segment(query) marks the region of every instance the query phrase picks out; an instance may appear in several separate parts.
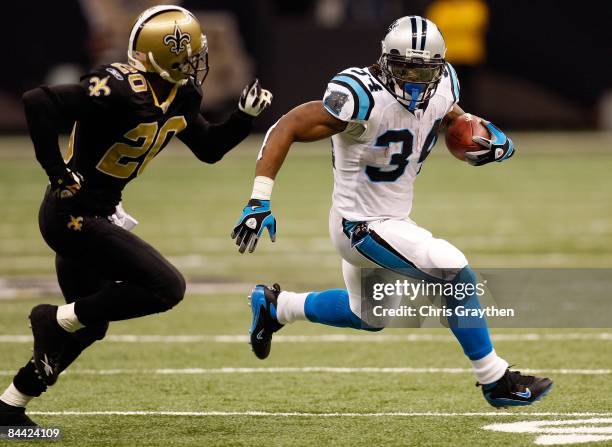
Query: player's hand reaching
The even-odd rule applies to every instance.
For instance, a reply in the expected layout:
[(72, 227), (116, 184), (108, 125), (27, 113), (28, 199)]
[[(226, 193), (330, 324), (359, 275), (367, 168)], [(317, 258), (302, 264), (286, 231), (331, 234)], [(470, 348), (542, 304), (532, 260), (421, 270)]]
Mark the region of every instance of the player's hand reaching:
[(494, 161), (501, 162), (513, 156), (514, 154), (514, 145), (511, 139), (506, 136), (500, 129), (488, 121), (481, 119), (481, 121), (489, 131), (491, 135), (491, 140), (480, 136), (473, 136), (472, 140), (484, 148), (480, 151), (475, 151), (465, 152), (465, 158), (468, 163), (475, 166), (480, 166)]
[(271, 104), (272, 98), (273, 96), (270, 91), (262, 88), (258, 79), (254, 79), (250, 84), (245, 87), (239, 101), (239, 109), (243, 112), (254, 117), (258, 116), (263, 110)]
[(60, 175), (50, 177), (51, 191), (53, 196), (59, 199), (65, 199), (74, 197), (78, 193), (81, 188), (81, 185), (83, 181), (83, 177), (79, 173), (66, 168), (66, 171)]
[(263, 232), (264, 228), (267, 228), (272, 242), (276, 240), (276, 220), (271, 211), (270, 206), (270, 200), (265, 200), (251, 199), (244, 208), (242, 214), (232, 232), (231, 238), (236, 239), (236, 243), (239, 247), (239, 252), (243, 254), (248, 247), (249, 254), (255, 250), (257, 243)]

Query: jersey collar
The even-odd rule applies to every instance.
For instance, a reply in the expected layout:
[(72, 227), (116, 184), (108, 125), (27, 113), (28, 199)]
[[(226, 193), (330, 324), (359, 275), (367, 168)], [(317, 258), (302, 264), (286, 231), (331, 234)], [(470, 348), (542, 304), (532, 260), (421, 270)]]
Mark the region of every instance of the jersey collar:
[(180, 84), (175, 83), (169, 93), (165, 101), (160, 103), (152, 86), (147, 79), (147, 83), (151, 92), (152, 96), (155, 106), (159, 107), (163, 112), (165, 114), (176, 96)]

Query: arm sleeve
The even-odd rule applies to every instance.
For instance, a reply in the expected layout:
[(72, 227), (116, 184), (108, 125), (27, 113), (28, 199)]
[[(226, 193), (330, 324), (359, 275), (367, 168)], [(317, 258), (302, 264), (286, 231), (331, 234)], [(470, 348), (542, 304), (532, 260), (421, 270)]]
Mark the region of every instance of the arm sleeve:
[(78, 83), (51, 87), (43, 86), (26, 92), (23, 96), (25, 115), (37, 159), (46, 172), (48, 176), (61, 175), (66, 169), (58, 141), (58, 136), (61, 131), (90, 112), (92, 104), (84, 87)]
[(252, 118), (248, 115), (238, 110), (236, 110), (226, 122), (219, 124), (211, 124), (200, 114), (191, 122), (185, 130), (178, 134), (178, 138), (187, 145), (197, 158), (206, 163), (215, 163), (222, 159), (224, 155), (236, 146), (248, 136), (252, 127)]

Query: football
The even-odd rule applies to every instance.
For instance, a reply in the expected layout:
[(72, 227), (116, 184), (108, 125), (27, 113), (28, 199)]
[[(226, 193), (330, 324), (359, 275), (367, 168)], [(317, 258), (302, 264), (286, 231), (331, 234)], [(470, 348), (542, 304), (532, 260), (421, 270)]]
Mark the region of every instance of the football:
[(473, 136), (480, 136), (486, 138), (490, 138), (490, 134), (488, 130), (484, 125), (479, 118), (473, 115), (466, 113), (455, 119), (449, 126), (446, 131), (446, 145), (448, 149), (454, 156), (460, 160), (465, 161), (465, 152), (482, 150), (484, 148), (471, 140)]

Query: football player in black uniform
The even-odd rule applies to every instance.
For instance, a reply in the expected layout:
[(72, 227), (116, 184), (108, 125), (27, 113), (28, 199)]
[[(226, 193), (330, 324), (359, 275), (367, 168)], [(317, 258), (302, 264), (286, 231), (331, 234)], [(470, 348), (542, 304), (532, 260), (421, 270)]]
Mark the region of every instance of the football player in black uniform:
[[(139, 16), (130, 34), (127, 63), (115, 63), (97, 68), (76, 84), (37, 88), (24, 94), (25, 113), (37, 158), (51, 180), (39, 212), (40, 230), (46, 242), (56, 253), (55, 261), (58, 280), (67, 304), (59, 306), (44, 304), (33, 307), (30, 318), (34, 341), (33, 355), (0, 398), (0, 426), (35, 425), (25, 414), (25, 406), (32, 397), (40, 396), (79, 355), (86, 348), (104, 337), (110, 321), (126, 320), (169, 310), (182, 300), (185, 290), (185, 281), (181, 273), (150, 245), (120, 226), (122, 219), (117, 219), (116, 211), (125, 185), (138, 176), (175, 135), (203, 162), (216, 163), (250, 133), (252, 119), (271, 103), (271, 94), (255, 80), (244, 90), (237, 109), (226, 122), (217, 125), (208, 123), (199, 112), (202, 96), (201, 85), (208, 71), (207, 41), (195, 17), (187, 10), (174, 6), (156, 6), (145, 11)], [(66, 163), (60, 152), (57, 135), (63, 127), (73, 125)]]

